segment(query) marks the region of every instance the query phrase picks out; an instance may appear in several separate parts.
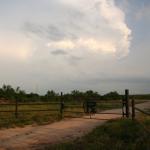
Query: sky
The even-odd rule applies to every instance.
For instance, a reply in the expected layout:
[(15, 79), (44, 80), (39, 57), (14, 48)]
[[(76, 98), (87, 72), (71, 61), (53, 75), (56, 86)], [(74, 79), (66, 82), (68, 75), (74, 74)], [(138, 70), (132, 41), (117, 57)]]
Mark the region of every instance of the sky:
[(9, 84), (15, 87), (19, 86), (29, 92), (37, 92), (42, 94), (49, 90), (68, 92), (74, 90), (78, 90), (85, 91), (91, 89), (97, 91), (102, 94), (112, 91), (118, 91), (119, 93), (123, 93), (125, 89), (130, 89), (131, 93), (150, 93), (150, 51), (149, 47), (150, 39), (150, 0), (63, 0), (0, 0), (0, 87), (4, 84)]

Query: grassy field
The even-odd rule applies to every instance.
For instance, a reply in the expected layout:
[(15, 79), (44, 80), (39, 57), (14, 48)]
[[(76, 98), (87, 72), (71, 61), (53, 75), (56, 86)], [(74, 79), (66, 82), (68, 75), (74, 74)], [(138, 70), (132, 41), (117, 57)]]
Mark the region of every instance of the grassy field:
[[(38, 105), (34, 104), (36, 105), (18, 105), (18, 118), (15, 117), (15, 105), (0, 105), (0, 111), (13, 111), (11, 112), (0, 112), (0, 128), (6, 128), (18, 126), (22, 126), (32, 124), (43, 124), (52, 122), (60, 120), (60, 116), (59, 111), (35, 111), (38, 110), (43, 110), (54, 109), (59, 110), (59, 106), (57, 105)], [(34, 111), (28, 111), (30, 110), (36, 110)]]
[(94, 131), (83, 137), (67, 143), (63, 143), (56, 145), (50, 146), (44, 146), (46, 147), (42, 149), (45, 150), (149, 150), (150, 148), (150, 117), (140, 116), (139, 119), (141, 121), (134, 121), (125, 119), (109, 121), (102, 126), (96, 128)]
[[(0, 128), (7, 128), (19, 126), (23, 127), (25, 125), (33, 124), (37, 124), (39, 125), (51, 123), (57, 121), (61, 120), (60, 105), (59, 103), (40, 103), (40, 105), (38, 104), (19, 104), (18, 107), (18, 118), (16, 118), (15, 113), (15, 105), (0, 105), (0, 111), (12, 111), (10, 112), (0, 112)], [(67, 103), (69, 104), (66, 104), (63, 115), (66, 116), (78, 117), (84, 114), (83, 106), (80, 104), (73, 104)], [(38, 111), (41, 110), (43, 111)]]
[[(39, 125), (51, 123), (57, 121), (58, 121), (61, 119), (60, 108), (60, 104), (55, 102), (50, 102), (52, 103), (43, 103), (39, 105), (40, 104), (32, 104), (30, 105), (25, 103), (23, 104), (19, 104), (18, 107), (18, 118), (15, 117), (15, 104), (13, 105), (4, 105), (0, 104), (0, 111), (12, 111), (10, 112), (0, 112), (0, 128), (7, 128), (12, 127), (19, 126), (23, 127), (24, 125), (35, 124), (41, 124)], [(83, 115), (84, 115), (83, 103), (78, 103), (66, 102), (65, 105), (65, 107), (63, 115), (65, 117), (79, 117)], [(121, 102), (115, 101), (117, 102), (112, 101), (114, 102), (110, 101), (111, 102), (105, 101), (107, 102), (101, 102), (97, 104), (97, 107), (99, 112), (104, 110), (117, 108), (121, 108), (122, 106)], [(44, 111), (37, 111), (39, 110), (46, 110)]]

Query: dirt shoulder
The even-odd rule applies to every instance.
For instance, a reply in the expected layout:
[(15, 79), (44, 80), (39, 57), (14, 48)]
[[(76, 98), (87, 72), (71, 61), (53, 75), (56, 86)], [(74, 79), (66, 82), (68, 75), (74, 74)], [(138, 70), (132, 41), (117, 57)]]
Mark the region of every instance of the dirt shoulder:
[[(66, 119), (59, 122), (53, 123), (48, 125), (38, 126), (27, 126), (23, 128), (16, 128), (0, 130), (0, 150), (24, 150), (37, 149), (36, 145), (43, 144), (51, 143), (53, 144), (59, 142), (70, 140), (80, 137), (87, 133), (91, 131), (96, 127), (104, 123), (108, 120), (119, 118), (121, 117), (121, 115), (107, 114), (97, 114), (91, 117), (94, 119), (90, 119), (89, 116), (85, 116), (82, 118), (78, 118)], [(144, 108), (150, 108), (150, 102), (145, 103), (136, 105), (138, 107), (143, 109)], [(120, 113), (121, 113), (121, 109), (114, 109), (112, 110), (108, 110), (103, 112), (113, 113), (111, 112)]]

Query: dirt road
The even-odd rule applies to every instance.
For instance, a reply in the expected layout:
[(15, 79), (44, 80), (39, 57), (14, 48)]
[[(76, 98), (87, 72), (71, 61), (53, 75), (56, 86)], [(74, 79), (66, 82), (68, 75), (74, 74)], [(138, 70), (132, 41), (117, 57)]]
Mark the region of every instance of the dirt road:
[[(121, 115), (107, 114), (97, 114), (91, 117), (96, 119), (90, 119), (88, 115), (82, 118), (75, 118), (62, 120), (62, 121), (47, 125), (39, 126), (27, 126), (23, 128), (15, 128), (0, 130), (0, 150), (28, 150), (37, 149), (36, 145), (43, 144), (60, 142), (65, 141), (79, 137), (80, 137), (89, 132), (94, 128), (106, 122), (107, 120), (119, 118), (121, 117)], [(146, 103), (136, 105), (137, 107), (142, 108), (150, 108), (150, 101)], [(119, 113), (122, 111), (119, 109), (114, 109), (112, 110), (108, 110), (103, 112), (113, 113), (111, 112)]]

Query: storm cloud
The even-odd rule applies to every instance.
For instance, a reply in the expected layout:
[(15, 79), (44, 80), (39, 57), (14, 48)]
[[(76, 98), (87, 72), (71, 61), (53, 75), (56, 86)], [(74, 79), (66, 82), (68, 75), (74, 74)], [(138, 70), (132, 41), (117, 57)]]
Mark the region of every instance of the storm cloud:
[[(134, 82), (138, 82), (138, 78), (144, 85), (146, 82), (144, 78), (149, 82), (148, 78), (150, 72), (147, 68), (149, 52), (148, 46), (149, 42), (148, 29), (149, 25), (148, 20), (148, 15), (141, 15), (147, 13), (140, 7), (142, 2), (138, 0), (132, 2), (128, 1), (125, 3), (134, 4), (128, 8), (131, 11), (124, 11), (127, 9), (123, 2), (116, 0), (33, 0), (28, 0), (24, 1), (16, 0), (11, 1), (7, 0), (0, 3), (0, 15), (1, 19), (0, 24), (0, 67), (1, 71), (0, 80), (1, 85), (5, 83), (23, 87), (29, 91), (34, 91), (34, 87), (38, 85), (41, 93), (46, 90), (49, 89), (69, 91), (75, 89), (82, 89), (80, 90), (91, 89), (101, 91), (102, 88), (111, 90), (112, 89), (117, 90), (123, 88), (127, 88), (127, 82), (132, 80)], [(143, 16), (147, 19), (147, 24), (144, 24)], [(133, 19), (137, 15), (140, 19)], [(119, 87), (115, 86), (115, 83), (119, 83)], [(134, 9), (134, 16), (131, 15)], [(135, 76), (137, 80), (133, 80)], [(118, 78), (118, 82), (113, 82), (117, 80)], [(142, 61), (137, 61), (137, 59)]]
[[(122, 57), (127, 56), (129, 52), (131, 32), (125, 21), (125, 14), (115, 5), (114, 0), (107, 1), (105, 0), (82, 0), (70, 1), (64, 0), (58, 1), (56, 0), (55, 4), (59, 4), (59, 10), (50, 10), (49, 16), (49, 20), (45, 23), (38, 24), (33, 22), (28, 22), (24, 24), (24, 30), (28, 33), (26, 34), (35, 35), (39, 37), (39, 38), (43, 38), (47, 40), (47, 46), (51, 49), (62, 49), (66, 50), (71, 51), (77, 55), (84, 55), (84, 53), (97, 53), (99, 54), (103, 53), (115, 55), (117, 57)], [(48, 3), (51, 5), (51, 2)], [(84, 51), (83, 53), (80, 51)]]

